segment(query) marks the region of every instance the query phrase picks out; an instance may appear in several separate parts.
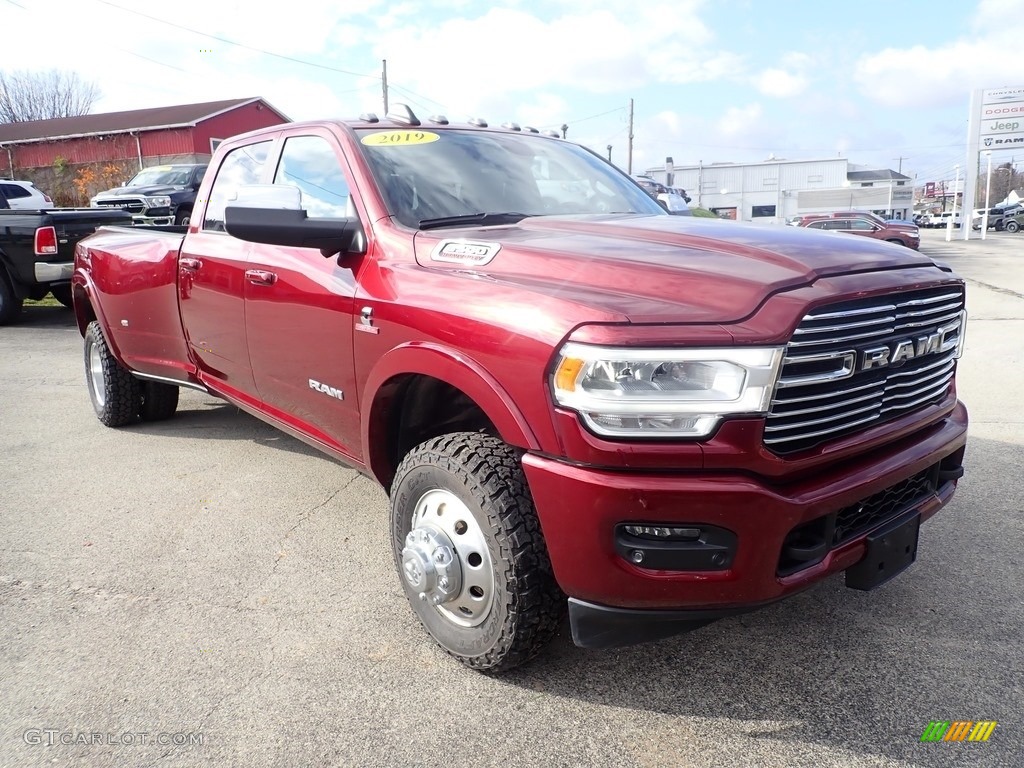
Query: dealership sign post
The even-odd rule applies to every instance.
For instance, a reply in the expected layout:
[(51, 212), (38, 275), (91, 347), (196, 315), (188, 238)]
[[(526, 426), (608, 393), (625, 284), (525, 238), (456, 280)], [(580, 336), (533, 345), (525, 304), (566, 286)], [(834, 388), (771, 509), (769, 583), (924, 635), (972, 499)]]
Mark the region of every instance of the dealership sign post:
[(970, 239), (972, 214), (976, 206), (974, 199), (982, 152), (998, 155), (1007, 150), (1024, 151), (1024, 86), (972, 91), (968, 130), (966, 173), (961, 232), (964, 240)]

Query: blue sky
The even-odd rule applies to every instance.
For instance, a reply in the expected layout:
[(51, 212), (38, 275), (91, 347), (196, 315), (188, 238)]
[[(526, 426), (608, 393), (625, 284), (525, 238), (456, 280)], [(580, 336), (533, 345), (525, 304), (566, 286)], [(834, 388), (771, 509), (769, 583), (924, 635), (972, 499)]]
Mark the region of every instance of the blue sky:
[[(142, 4), (121, 0), (0, 0), (5, 66), (27, 69), (64, 68), (96, 81), (104, 94), (93, 111), (112, 111), (227, 98), (261, 96), (296, 121), (382, 110), (381, 59), (387, 60), (391, 102), (406, 101), (416, 112), (443, 113), (456, 122), (480, 115), (495, 124), (511, 120), (545, 129), (568, 124), (568, 137), (602, 153), (610, 143), (614, 163), (627, 167), (628, 101), (634, 100), (634, 172), (661, 165), (667, 155), (680, 164), (844, 156), (857, 163), (902, 169), (921, 183), (952, 177), (954, 164), (964, 164), (970, 90), (1024, 84), (1024, 0), (810, 2), (803, 0), (688, 0), (633, 2), (612, 0), (476, 3), (465, 0), (437, 0), (433, 2), (306, 0), (264, 5), (230, 0), (177, 0), (172, 4)], [(47, 45), (38, 45), (40, 29), (46, 29)]]

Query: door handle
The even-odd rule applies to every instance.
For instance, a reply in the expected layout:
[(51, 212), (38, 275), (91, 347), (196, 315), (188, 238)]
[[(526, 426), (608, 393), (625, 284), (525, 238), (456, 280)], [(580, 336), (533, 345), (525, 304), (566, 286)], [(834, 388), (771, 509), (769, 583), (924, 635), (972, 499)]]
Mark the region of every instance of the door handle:
[(179, 266), (183, 269), (189, 271), (197, 271), (202, 265), (201, 260), (189, 257), (183, 257), (179, 259)]
[(259, 285), (271, 285), (275, 282), (277, 277), (275, 273), (263, 270), (248, 270), (245, 272), (245, 276), (252, 284)]

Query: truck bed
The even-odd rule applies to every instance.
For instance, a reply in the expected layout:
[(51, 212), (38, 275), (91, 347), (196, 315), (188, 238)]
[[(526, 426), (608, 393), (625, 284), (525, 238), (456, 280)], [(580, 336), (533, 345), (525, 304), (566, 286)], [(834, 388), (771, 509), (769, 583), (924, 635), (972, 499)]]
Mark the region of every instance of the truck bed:
[(126, 363), (141, 373), (187, 382), (194, 369), (189, 362), (178, 306), (178, 258), (186, 227), (180, 226), (112, 226), (100, 228), (78, 251), (75, 262), (89, 259), (91, 283), (88, 288), (93, 307), (100, 307), (106, 316), (104, 324), (111, 336), (110, 343), (118, 348)]

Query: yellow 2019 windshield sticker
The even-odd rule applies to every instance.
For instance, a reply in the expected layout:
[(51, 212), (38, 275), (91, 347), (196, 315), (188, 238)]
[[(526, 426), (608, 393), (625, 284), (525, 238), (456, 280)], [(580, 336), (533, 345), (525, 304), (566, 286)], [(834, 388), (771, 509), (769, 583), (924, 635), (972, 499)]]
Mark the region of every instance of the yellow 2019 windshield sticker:
[(372, 146), (399, 146), (431, 143), (441, 138), (437, 133), (423, 131), (391, 130), (374, 133), (364, 136), (361, 140), (361, 144)]

